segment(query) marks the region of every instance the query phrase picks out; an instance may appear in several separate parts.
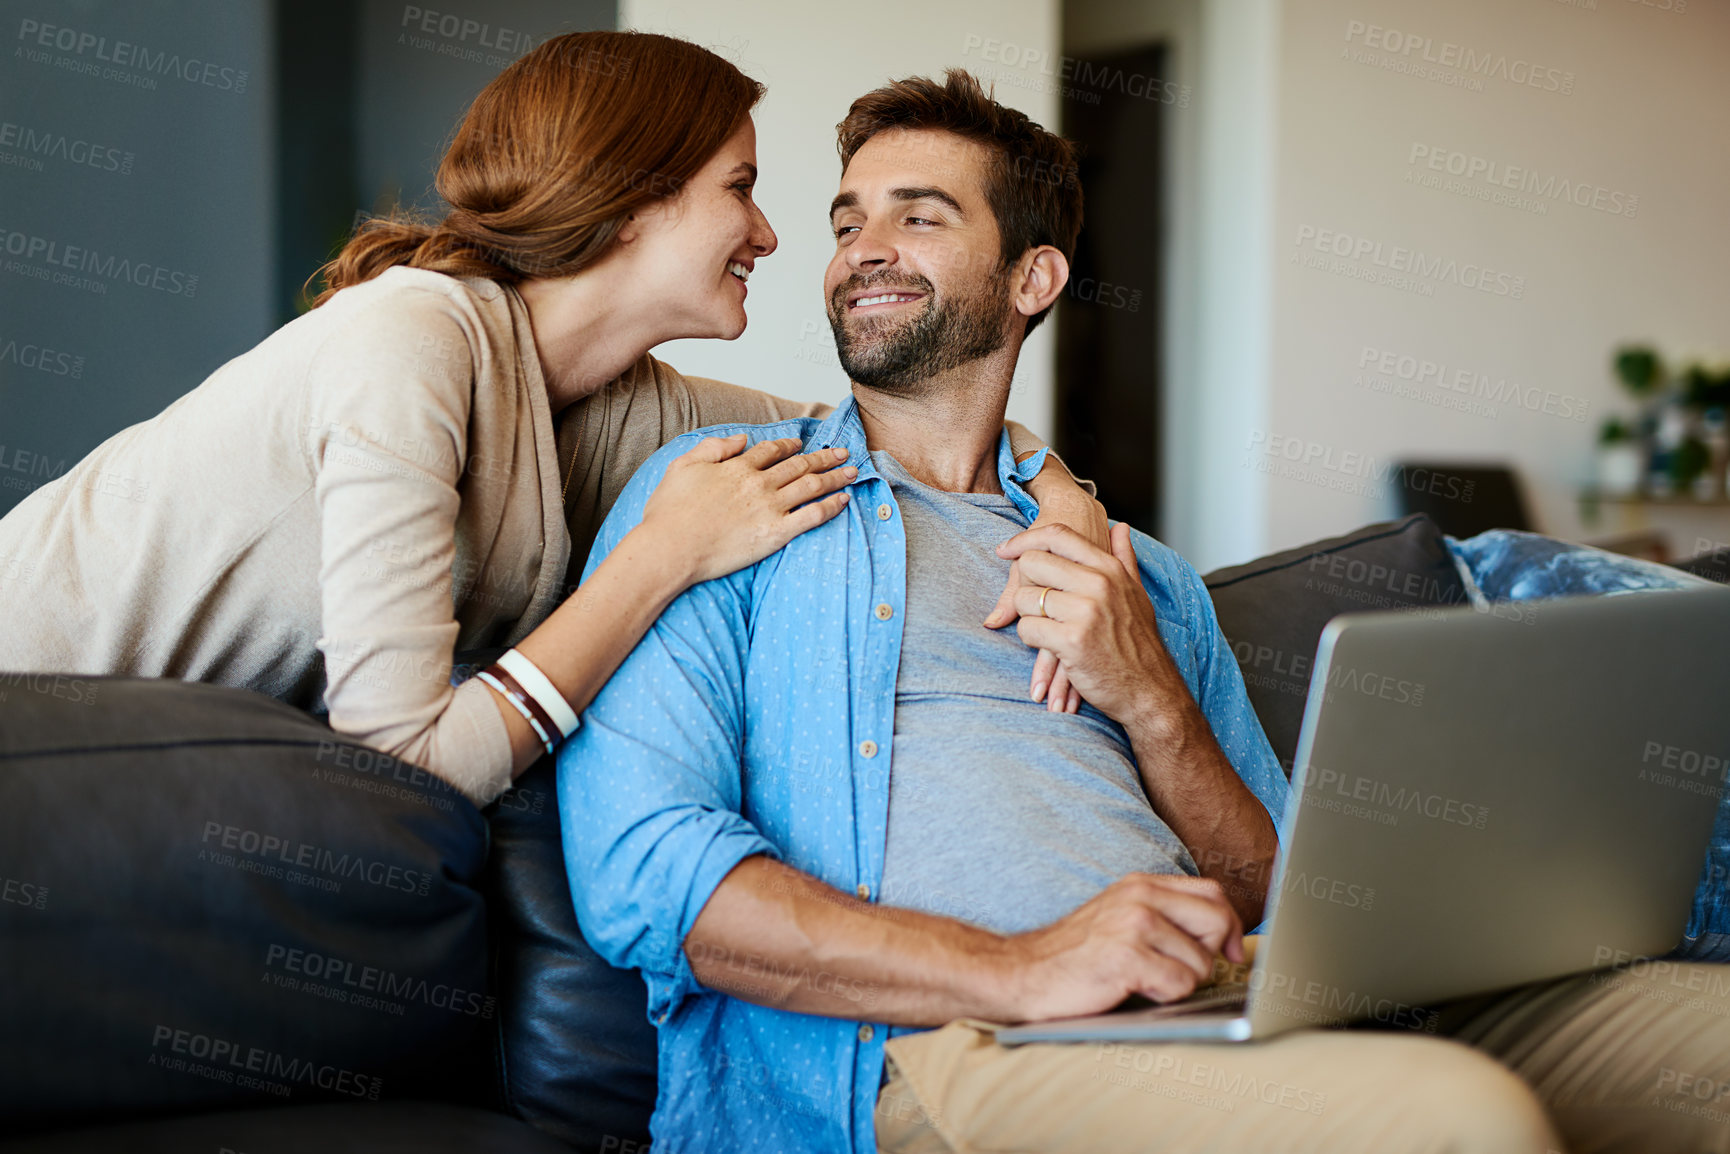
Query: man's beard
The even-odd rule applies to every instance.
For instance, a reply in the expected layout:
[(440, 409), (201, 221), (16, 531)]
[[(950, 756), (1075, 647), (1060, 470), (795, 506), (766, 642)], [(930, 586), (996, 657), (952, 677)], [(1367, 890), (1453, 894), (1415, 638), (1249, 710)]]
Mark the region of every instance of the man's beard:
[[(855, 276), (838, 286), (830, 298), (829, 317), (841, 365), (854, 383), (885, 392), (916, 393), (928, 379), (998, 351), (1006, 342), (1007, 285), (1012, 266), (1004, 263), (970, 296), (939, 298), (930, 282), (923, 277)], [(869, 318), (851, 329), (847, 323), (847, 295), (858, 289), (923, 291), (922, 311), (914, 319)]]

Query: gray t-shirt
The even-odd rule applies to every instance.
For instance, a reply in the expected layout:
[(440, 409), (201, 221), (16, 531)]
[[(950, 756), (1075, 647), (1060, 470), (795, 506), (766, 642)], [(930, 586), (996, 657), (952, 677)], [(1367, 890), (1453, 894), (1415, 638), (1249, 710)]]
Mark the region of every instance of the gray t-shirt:
[(1126, 872), (1197, 873), (1192, 857), (1147, 801), (1126, 732), (1086, 703), (1077, 715), (1051, 713), (1028, 697), (1035, 652), (1020, 640), (1013, 625), (993, 632), (980, 625), (1003, 588), (1010, 564), (995, 555), (995, 546), (1030, 524), (1005, 495), (943, 492), (914, 480), (885, 450), (870, 455), (896, 496), (907, 540), (907, 593), (891, 752), (889, 814), (881, 902), (952, 916), (1007, 934), (1044, 926), (1075, 909)]

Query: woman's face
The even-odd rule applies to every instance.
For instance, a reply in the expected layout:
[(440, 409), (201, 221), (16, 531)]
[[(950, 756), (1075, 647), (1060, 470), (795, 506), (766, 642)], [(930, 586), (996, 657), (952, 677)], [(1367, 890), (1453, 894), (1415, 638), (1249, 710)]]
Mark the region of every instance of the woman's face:
[(769, 255), (777, 247), (776, 235), (752, 198), (757, 175), (754, 125), (749, 117), (702, 169), (686, 183), (677, 196), (636, 214), (633, 271), (674, 336), (733, 339), (746, 329), (746, 281), (759, 258)]

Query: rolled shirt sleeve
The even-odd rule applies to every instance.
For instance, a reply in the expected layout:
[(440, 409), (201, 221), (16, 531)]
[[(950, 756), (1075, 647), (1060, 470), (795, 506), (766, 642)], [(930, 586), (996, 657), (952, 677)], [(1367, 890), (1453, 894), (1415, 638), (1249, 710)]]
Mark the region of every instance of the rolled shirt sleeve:
[[(740, 860), (759, 854), (780, 858), (779, 850), (740, 812), (743, 808), (744, 668), (749, 641), (747, 611), (751, 568), (694, 586), (675, 599), (585, 712), (584, 726), (557, 754), (557, 782), (566, 864), (580, 928), (593, 948), (614, 966), (642, 969), (649, 988), (650, 1015), (660, 1021), (686, 995), (699, 989), (683, 949), (684, 941), (715, 888)], [(673, 457), (687, 451), (701, 438), (687, 434), (654, 454), (625, 489), (600, 530), (583, 575), (585, 580), (642, 516), (643, 508)]]
[(1163, 625), (1179, 624), (1187, 638), (1187, 653), (1172, 653), (1184, 669), (1186, 681), (1215, 738), (1242, 781), (1266, 808), (1283, 847), (1290, 785), (1248, 698), (1241, 671), (1219, 626), (1212, 600), (1199, 573), (1174, 550), (1133, 529), (1131, 535), (1143, 582)]
[(1282, 848), (1285, 840), (1285, 822), (1290, 790), (1288, 780), (1248, 699), (1241, 670), (1219, 626), (1213, 604), (1202, 579), (1190, 565), (1179, 557), (1183, 579), (1178, 585), (1190, 605), (1191, 630), (1197, 680), (1197, 700), (1221, 748), (1245, 784), (1266, 807)]

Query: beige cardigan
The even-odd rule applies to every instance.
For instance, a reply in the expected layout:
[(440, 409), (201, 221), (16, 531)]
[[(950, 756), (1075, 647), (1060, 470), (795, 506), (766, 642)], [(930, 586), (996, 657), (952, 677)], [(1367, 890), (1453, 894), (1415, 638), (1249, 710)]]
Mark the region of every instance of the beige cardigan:
[[(444, 777), (482, 805), (509, 787), (510, 741), (489, 689), (476, 680), (450, 686), (454, 652), (518, 642), (549, 616), (579, 577), (600, 522), (638, 465), (666, 441), (693, 429), (724, 422), (759, 423), (831, 411), (681, 374), (647, 355), (618, 381), (564, 410), (556, 432), (521, 296), (495, 283), (399, 267), (344, 291), (227, 364), (155, 417), (114, 434), (60, 478), (32, 493), (0, 522), (0, 654), (0, 670), (172, 677), (249, 688), (327, 716), (332, 728)], [(1012, 423), (1018, 454), (1040, 444)]]

